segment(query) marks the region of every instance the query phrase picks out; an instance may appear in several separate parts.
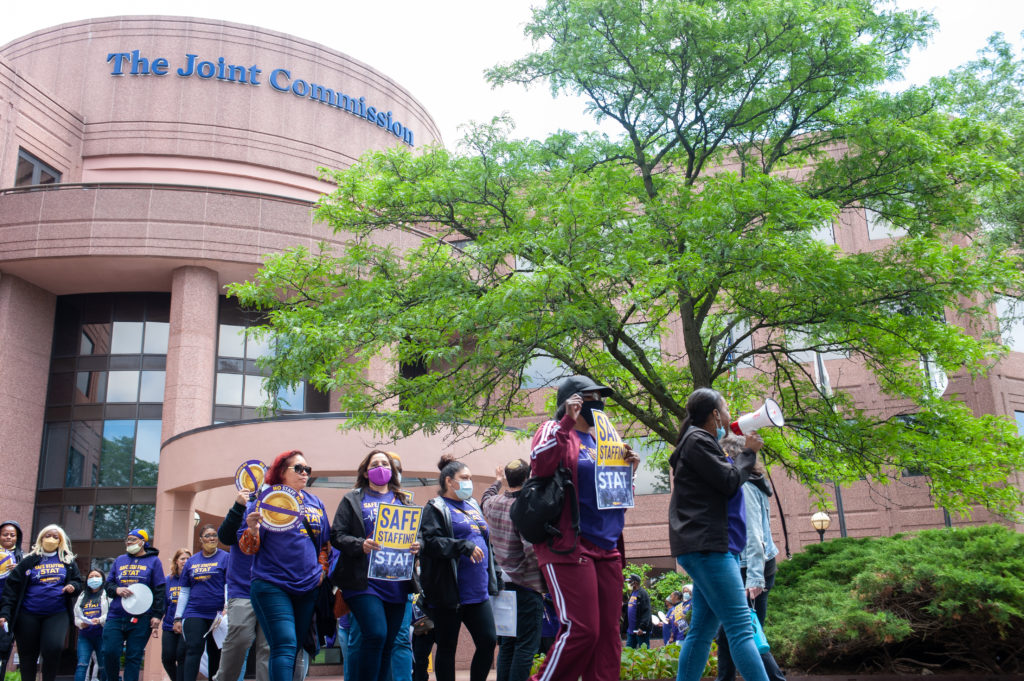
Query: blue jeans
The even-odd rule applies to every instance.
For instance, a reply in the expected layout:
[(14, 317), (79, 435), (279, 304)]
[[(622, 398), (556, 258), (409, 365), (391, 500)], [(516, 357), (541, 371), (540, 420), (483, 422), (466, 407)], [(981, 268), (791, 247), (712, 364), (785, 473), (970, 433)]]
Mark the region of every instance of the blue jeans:
[[(392, 651), (396, 635), (401, 624), (408, 602), (396, 603), (387, 603), (371, 593), (345, 598), (351, 610), (350, 619), (352, 626), (350, 632), (349, 649), (352, 658), (350, 669), (352, 674), (351, 681), (386, 681), (391, 668)], [(358, 644), (351, 637), (358, 625)]]
[(413, 657), (410, 632), (412, 613), (412, 602), (410, 597), (405, 604), (403, 617), (398, 631), (395, 636), (393, 645), (391, 663), (391, 673), (387, 681), (411, 681), (412, 673)]
[(729, 640), (734, 663), (746, 681), (769, 681), (754, 642), (749, 610), (737, 558), (733, 553), (684, 553), (675, 558), (693, 580), (692, 615), (690, 628), (680, 651), (677, 681), (697, 681), (701, 678), (709, 656), (711, 643), (721, 623)]
[(337, 640), (342, 653), (343, 669), (343, 678), (350, 681), (354, 678), (351, 675), (350, 648), (350, 628), (343, 628), (339, 625), (337, 628)]
[(79, 634), (77, 645), (77, 664), (75, 674), (75, 681), (85, 681), (91, 657), (95, 653), (99, 670), (98, 678), (102, 681), (106, 678), (103, 670), (102, 637), (98, 636), (91, 638)]
[(253, 608), (270, 648), (269, 671), (270, 681), (292, 681), (298, 648), (305, 639), (311, 626), (317, 590), (313, 589), (308, 592), (300, 594), (292, 594), (273, 584), (261, 579), (254, 579), (250, 586), (250, 595)]
[(626, 647), (635, 649), (642, 647), (650, 647), (650, 637), (649, 633), (641, 634), (636, 634), (631, 632), (627, 634)]
[(537, 653), (540, 642), (544, 608), (542, 595), (533, 590), (510, 583), (505, 588), (516, 593), (516, 637), (498, 637), (497, 681), (525, 681), (529, 677), (533, 661), (533, 656)]
[(136, 623), (131, 623), (132, 617), (108, 617), (104, 625), (102, 640), (103, 656), (106, 679), (119, 679), (120, 658), (123, 644), (125, 661), (123, 676), (123, 681), (138, 681), (145, 648), (152, 633), (148, 616), (139, 616)]

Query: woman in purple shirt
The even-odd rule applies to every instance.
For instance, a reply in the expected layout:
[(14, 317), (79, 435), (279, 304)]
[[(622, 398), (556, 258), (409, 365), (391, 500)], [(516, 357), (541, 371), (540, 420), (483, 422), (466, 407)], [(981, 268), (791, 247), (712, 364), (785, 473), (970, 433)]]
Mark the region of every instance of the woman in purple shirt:
[(225, 594), (228, 553), (218, 548), (217, 528), (211, 524), (206, 524), (199, 530), (202, 551), (190, 557), (183, 571), (175, 614), (175, 627), (179, 625), (185, 644), (185, 655), (182, 677), (182, 681), (196, 681), (204, 648), (208, 657), (208, 678), (213, 678), (219, 666), (220, 650), (211, 634), (207, 635), (225, 608)]
[(181, 631), (180, 623), (175, 627), (175, 617), (184, 569), (192, 554), (187, 548), (180, 548), (174, 553), (166, 579), (166, 609), (162, 624), (162, 635), (161, 660), (163, 667), (171, 681), (182, 681), (185, 651)]
[(38, 659), (42, 655), (42, 681), (54, 681), (62, 648), (71, 620), (70, 613), (72, 601), (82, 589), (82, 582), (69, 539), (63, 529), (56, 525), (48, 525), (41, 530), (32, 549), (8, 575), (0, 601), (0, 628), (6, 625), (13, 629), (20, 657), (22, 678), (35, 680)]
[(269, 530), (261, 521), (261, 514), (255, 501), (247, 506), (246, 527), (240, 528), (238, 548), (243, 552), (254, 556), (250, 592), (253, 609), (270, 648), (269, 673), (271, 681), (291, 681), (298, 649), (308, 635), (312, 623), (317, 588), (325, 577), (328, 564), (329, 538), (330, 529), (322, 502), (305, 488), (312, 471), (301, 451), (293, 450), (279, 454), (268, 470), (264, 481), (266, 485), (284, 485), (296, 491), (299, 504), (299, 522), (281, 531)]
[(492, 664), (496, 642), (496, 634), (490, 598), (498, 589), (494, 560), (489, 539), (489, 530), (480, 508), (472, 498), (473, 487), (471, 471), (466, 464), (446, 454), (439, 462), (440, 496), (430, 500), (424, 509), (422, 523), (421, 578), (427, 612), (434, 621), (437, 650), (435, 668), (438, 681), (454, 681), (454, 662), (461, 623), (465, 625), (472, 637), (476, 648), (470, 667), (470, 681), (484, 681)]
[[(363, 460), (357, 470), (356, 486), (339, 504), (332, 524), (331, 542), (341, 552), (340, 567), (334, 576), (334, 583), (340, 587), (361, 632), (359, 651), (349, 665), (352, 681), (374, 681), (387, 678), (391, 665), (392, 645), (403, 618), (409, 593), (415, 589), (412, 580), (392, 581), (368, 577), (370, 553), (381, 547), (373, 540), (380, 504), (407, 504), (407, 495), (402, 492), (397, 467), (388, 452), (373, 449)], [(414, 542), (410, 554), (415, 555), (419, 549), (419, 542)]]

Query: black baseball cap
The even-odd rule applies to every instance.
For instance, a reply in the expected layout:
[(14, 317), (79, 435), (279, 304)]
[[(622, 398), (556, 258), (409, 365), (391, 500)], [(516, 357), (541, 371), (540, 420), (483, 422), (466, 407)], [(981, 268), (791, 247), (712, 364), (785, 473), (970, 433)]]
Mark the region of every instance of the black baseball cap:
[(557, 392), (557, 404), (561, 405), (569, 398), (576, 393), (593, 392), (597, 392), (603, 397), (613, 396), (614, 392), (612, 388), (598, 384), (590, 378), (586, 376), (574, 375), (563, 380), (559, 385)]

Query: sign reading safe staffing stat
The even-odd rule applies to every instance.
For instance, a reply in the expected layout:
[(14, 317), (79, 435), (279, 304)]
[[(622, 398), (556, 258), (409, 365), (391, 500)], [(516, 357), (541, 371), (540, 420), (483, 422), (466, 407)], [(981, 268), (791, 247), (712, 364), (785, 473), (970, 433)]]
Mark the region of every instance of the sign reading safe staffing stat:
[(594, 433), (597, 451), (595, 471), (596, 481), (597, 505), (599, 509), (622, 508), (633, 508), (634, 502), (632, 479), (633, 466), (625, 459), (626, 450), (616, 430), (604, 412), (593, 410), (595, 424)]
[(368, 574), (368, 578), (392, 581), (408, 580), (413, 577), (414, 555), (409, 551), (417, 536), (422, 512), (422, 508), (395, 504), (379, 504), (373, 538), (382, 548), (370, 552)]

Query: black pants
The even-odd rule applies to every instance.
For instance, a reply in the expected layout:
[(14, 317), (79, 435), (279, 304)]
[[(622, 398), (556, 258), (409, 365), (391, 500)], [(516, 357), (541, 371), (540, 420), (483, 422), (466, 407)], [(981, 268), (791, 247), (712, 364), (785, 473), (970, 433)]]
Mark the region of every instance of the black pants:
[(161, 636), (161, 661), (164, 669), (171, 681), (182, 681), (184, 670), (184, 662), (185, 652), (183, 636), (170, 630), (163, 629)]
[[(716, 681), (734, 681), (736, 677), (736, 668), (732, 660), (726, 635), (724, 629), (720, 627), (717, 635), (718, 649), (718, 673)], [(773, 568), (770, 573), (765, 575), (765, 588), (759, 596), (754, 600), (753, 607), (763, 627), (765, 622), (768, 594), (774, 584), (775, 578), (775, 571)], [(760, 654), (769, 681), (785, 681), (785, 677), (778, 666), (771, 652)], [(741, 567), (741, 579), (745, 584), (746, 569)], [(770, 562), (774, 564), (774, 559)]]
[(416, 634), (412, 635), (413, 662), (412, 681), (428, 681), (428, 668), (429, 656), (435, 644), (435, 636), (433, 628), (431, 631), (421, 634)]
[(219, 667), (221, 652), (214, 640), (212, 633), (204, 636), (210, 628), (214, 620), (195, 617), (187, 617), (182, 622), (182, 633), (185, 651), (182, 676), (176, 681), (197, 681), (204, 645), (206, 650), (208, 659), (208, 678), (212, 679)]
[(63, 609), (57, 613), (49, 615), (35, 615), (23, 609), (19, 612), (14, 628), (14, 632), (19, 654), (21, 675), (22, 679), (35, 681), (37, 668), (37, 659), (42, 653), (42, 681), (55, 681), (61, 652), (69, 627), (69, 619), (67, 611)]
[(476, 645), (470, 668), (470, 681), (485, 681), (492, 665), (497, 638), (490, 600), (477, 604), (461, 605), (458, 609), (436, 608), (431, 611), (430, 615), (435, 625), (436, 654), (435, 673), (437, 681), (455, 681), (455, 657), (461, 623), (465, 625)]

